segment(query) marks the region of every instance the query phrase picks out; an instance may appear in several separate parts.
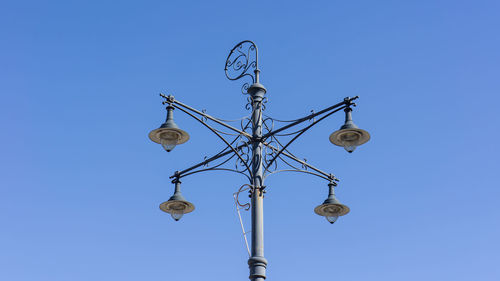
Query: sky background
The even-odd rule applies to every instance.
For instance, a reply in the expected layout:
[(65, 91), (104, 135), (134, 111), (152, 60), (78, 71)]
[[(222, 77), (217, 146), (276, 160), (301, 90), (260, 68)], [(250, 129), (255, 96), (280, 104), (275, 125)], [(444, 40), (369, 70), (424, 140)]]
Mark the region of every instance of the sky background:
[[(350, 154), (328, 142), (328, 136), (344, 123), (340, 113), (318, 124), (289, 148), (297, 155), (341, 179), (336, 192), (340, 201), (351, 207), (351, 212), (332, 225), (312, 211), (327, 197), (326, 181), (302, 174), (281, 174), (268, 177), (265, 204), (265, 254), (268, 261), (268, 280), (455, 280), (500, 280), (499, 140), (500, 64), (500, 3), (496, 1), (332, 1), (0, 1), (0, 280), (16, 281), (163, 280), (248, 280), (247, 255), (232, 195), (247, 180), (241, 175), (214, 171), (184, 178), (183, 195), (197, 206), (195, 211), (176, 222), (157, 208), (174, 192), (168, 176), (195, 163), (225, 147), (213, 134), (179, 111), (174, 112), (177, 124), (191, 135), (191, 140), (168, 153), (148, 139), (147, 134), (164, 122), (165, 112), (158, 93), (174, 94), (178, 100), (222, 119), (237, 119), (248, 114), (240, 88), (243, 82), (226, 80), (223, 69), (229, 50), (241, 40), (254, 40), (260, 49), (261, 82), (268, 89), (266, 114), (279, 119), (295, 119), (341, 101), (345, 96), (361, 96), (353, 113), (355, 123), (372, 134), (371, 141)], [(249, 213), (242, 216), (248, 226)]]

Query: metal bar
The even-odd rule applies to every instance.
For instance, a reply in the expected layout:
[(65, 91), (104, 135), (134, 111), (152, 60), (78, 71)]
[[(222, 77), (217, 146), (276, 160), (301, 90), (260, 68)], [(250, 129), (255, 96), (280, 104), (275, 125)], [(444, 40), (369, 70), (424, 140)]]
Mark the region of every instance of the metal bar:
[[(283, 144), (278, 140), (280, 139), (276, 138), (276, 135), (271, 138), (274, 139), (277, 143), (279, 145), (278, 148), (279, 146), (283, 147)], [(283, 153), (285, 153), (285, 152), (298, 159), (296, 156), (287, 149), (285, 149)], [(277, 149), (278, 151), (280, 150), (278, 149)], [(301, 129), (300, 131), (302, 131)], [(281, 157), (280, 158), (281, 160)]]
[[(242, 206), (240, 202), (239, 204), (239, 194), (244, 191), (246, 191), (250, 189), (249, 187), (242, 189), (242, 187), (246, 185), (243, 185), (238, 191), (238, 192), (233, 193), (233, 196), (234, 198), (237, 211), (244, 238), (246, 247), (250, 258), (251, 254), (248, 242), (246, 235), (247, 233), (251, 233), (251, 231), (245, 231), (245, 230), (242, 218), (240, 212), (240, 206)], [(247, 210), (249, 209), (244, 209)]]
[(286, 125), (280, 128), (266, 134), (262, 137), (264, 140), (273, 135), (277, 134), (277, 133), (282, 131), (299, 124), (303, 122), (311, 119), (317, 116), (343, 105), (349, 104), (354, 100), (358, 98), (358, 96), (351, 98), (347, 98), (343, 101), (339, 103), (322, 110), (316, 113), (311, 114), (305, 117), (298, 119), (294, 122), (288, 125)]
[[(182, 111), (198, 121), (205, 126), (215, 134), (235, 153), (245, 166), (250, 175), (252, 175), (252, 172), (250, 168), (247, 164), (242, 157), (234, 147), (223, 137), (212, 128), (204, 122), (197, 117), (185, 110), (185, 109), (178, 107), (178, 109)], [(177, 175), (181, 174), (179, 173), (175, 174)]]
[(297, 172), (309, 174), (319, 177), (326, 180), (330, 182), (332, 180), (328, 177), (326, 177), (322, 175), (305, 170), (301, 170), (297, 169), (298, 170), (292, 169), (282, 169), (284, 170), (280, 170), (269, 173), (266, 177), (267, 178), (268, 176), (282, 172)]
[[(301, 169), (307, 170), (307, 167), (302, 168), (298, 168), (291, 164), (286, 160), (289, 160), (290, 159), (284, 160), (281, 154), (278, 158), (280, 160), (288, 166), (291, 167), (288, 169), (303, 170)], [(268, 173), (268, 174), (273, 172), (269, 169), (265, 171), (269, 172)], [(278, 160), (275, 161), (275, 162), (276, 163)], [(296, 163), (294, 162), (294, 164), (298, 164)]]
[(229, 171), (245, 175), (250, 181), (252, 179), (247, 175), (244, 172), (231, 169), (225, 168), (208, 168), (206, 169), (196, 170), (196, 171), (184, 174), (181, 176), (178, 177), (181, 178), (198, 173), (208, 171)]
[(251, 254), (247, 238), (246, 236), (247, 232), (245, 232), (244, 226), (242, 220), (240, 212), (240, 207), (236, 204), (237, 211), (240, 223), (242, 230), (245, 243), (246, 247), (249, 256), (250, 258)]
[[(305, 166), (323, 175), (324, 176), (329, 177), (333, 176), (335, 180), (339, 180), (336, 177), (331, 174), (329, 174), (317, 168), (298, 158), (282, 150), (281, 155), (283, 155)], [(279, 152), (279, 149), (278, 149), (271, 145), (265, 142), (263, 144), (275, 151)]]
[[(194, 165), (184, 170), (177, 172), (176, 175), (170, 177), (170, 178), (174, 178), (177, 175), (181, 175), (199, 167), (207, 164), (211, 162), (227, 155), (234, 152), (231, 150), (228, 151), (223, 153), (219, 153), (216, 155), (204, 161)], [(251, 142), (246, 142), (246, 143), (239, 146), (234, 149), (238, 150), (242, 148), (242, 147), (246, 146)]]
[[(230, 152), (232, 152), (230, 148), (226, 146), (224, 149), (212, 157), (214, 158), (219, 157), (219, 158), (213, 160), (216, 160), (228, 154), (222, 154), (227, 150)], [(219, 163), (212, 167), (210, 168), (217, 168), (226, 163), (233, 158), (237, 154), (233, 154), (225, 160), (220, 163)], [(232, 146), (239, 138), (240, 137), (236, 137), (231, 143)], [(204, 166), (208, 166), (208, 163), (204, 164), (202, 165)], [(206, 157), (205, 158), (206, 160)]]
[(247, 133), (231, 126), (223, 122), (222, 122), (211, 116), (202, 112), (182, 103), (176, 100), (173, 101), (173, 106), (187, 113), (186, 111), (180, 108), (180, 107), (184, 107), (186, 109), (196, 113), (219, 124), (225, 127), (249, 138), (251, 138), (251, 136)]
[[(282, 153), (281, 154), (309, 168), (323, 175), (328, 177), (333, 180), (338, 181), (340, 180), (331, 173), (329, 174), (313, 166), (292, 154), (288, 149), (284, 149)], [(297, 168), (287, 162), (280, 156), (279, 158), (288, 165), (295, 169), (297, 169)], [(279, 140), (274, 136), (274, 138), (279, 145), (283, 146)], [(275, 148), (270, 145), (268, 146), (271, 147), (277, 151), (279, 151), (279, 149)]]
[(315, 121), (304, 129), (304, 130), (292, 138), (277, 154), (268, 164), (265, 169), (268, 169), (271, 165), (282, 152), (292, 143), (305, 132), (313, 126), (324, 119), (337, 112), (347, 107), (348, 106), (344, 106), (342, 107), (337, 109), (331, 112), (330, 112), (319, 119)]

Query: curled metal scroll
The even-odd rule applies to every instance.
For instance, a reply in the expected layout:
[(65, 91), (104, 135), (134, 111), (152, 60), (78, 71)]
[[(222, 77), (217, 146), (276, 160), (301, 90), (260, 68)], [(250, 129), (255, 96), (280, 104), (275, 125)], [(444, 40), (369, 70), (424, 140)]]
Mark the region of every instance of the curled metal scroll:
[(272, 150), (269, 146), (273, 145), (279, 149), (278, 143), (273, 140), (272, 140), (268, 143), (269, 147), (267, 145), (263, 147), (263, 164), (264, 162), (266, 168), (265, 171), (269, 173), (271, 173), (276, 170), (278, 169), (278, 161), (275, 161), (271, 162), (275, 157), (277, 153), (277, 151), (273, 149)]
[[(248, 133), (250, 135), (252, 135), (252, 119), (250, 117), (246, 117), (246, 118), (241, 120), (240, 127), (241, 125), (241, 131)], [(253, 111), (252, 112), (253, 114)]]
[(239, 150), (241, 157), (235, 159), (235, 170), (239, 172), (244, 172), (250, 163), (250, 146), (245, 142), (243, 138), (240, 137), (237, 143), (237, 147), (240, 147)]
[(249, 190), (249, 192), (252, 192), (253, 188), (251, 185), (245, 184), (243, 185), (242, 185), (234, 195), (235, 201), (238, 206), (243, 208), (246, 211), (250, 210), (251, 204), (250, 202), (243, 204), (239, 201), (239, 196), (241, 192)]
[(274, 120), (272, 118), (266, 117), (263, 120), (263, 131), (267, 133), (272, 132), (272, 131), (274, 128)]
[[(251, 77), (252, 83), (258, 82), (258, 50), (256, 45), (252, 41), (246, 40), (237, 44), (230, 52), (226, 60), (225, 69), (224, 68), (226, 77), (230, 80), (237, 80), (245, 76)], [(245, 83), (242, 87), (242, 93), (247, 95), (247, 91), (250, 85), (249, 83)]]

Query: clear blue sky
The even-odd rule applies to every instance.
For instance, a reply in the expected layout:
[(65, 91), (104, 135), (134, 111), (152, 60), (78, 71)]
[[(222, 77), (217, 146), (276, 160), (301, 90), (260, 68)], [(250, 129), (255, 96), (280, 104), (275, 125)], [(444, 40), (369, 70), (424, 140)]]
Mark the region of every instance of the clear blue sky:
[(177, 223), (157, 207), (173, 193), (168, 177), (224, 147), (208, 131), (177, 110), (176, 123), (191, 134), (192, 139), (168, 154), (146, 136), (165, 119), (158, 92), (172, 93), (182, 101), (221, 118), (234, 119), (246, 115), (245, 98), (239, 91), (241, 83), (226, 80), (223, 69), (227, 53), (239, 40), (255, 40), (260, 50), (261, 82), (268, 88), (267, 114), (280, 119), (294, 119), (340, 101), (344, 96), (360, 96), (353, 120), (372, 134), (372, 140), (351, 154), (330, 144), (327, 137), (344, 122), (340, 113), (311, 130), (291, 147), (292, 151), (342, 179), (336, 193), (341, 201), (351, 207), (351, 213), (332, 225), (313, 213), (313, 208), (324, 200), (328, 189), (322, 180), (304, 175), (286, 174), (269, 177), (265, 206), (265, 254), (269, 261), (268, 280), (378, 280), (382, 281), (445, 280), (500, 280), (499, 144), (500, 124), (498, 109), (500, 89), (500, 5), (498, 1), (347, 1), (304, 2), (242, 1), (1, 1), (0, 6), (0, 258), (0, 280), (12, 281), (167, 280), (248, 280), (247, 256), (231, 194), (246, 180), (237, 174), (211, 173), (185, 178), (182, 192), (198, 208)]

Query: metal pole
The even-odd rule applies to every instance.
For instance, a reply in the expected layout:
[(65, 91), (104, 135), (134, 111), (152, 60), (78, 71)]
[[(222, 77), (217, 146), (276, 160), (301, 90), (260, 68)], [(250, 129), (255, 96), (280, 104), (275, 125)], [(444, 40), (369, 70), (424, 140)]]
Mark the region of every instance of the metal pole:
[(249, 279), (253, 281), (264, 281), (266, 277), (266, 271), (267, 261), (264, 257), (264, 240), (263, 217), (263, 163), (262, 150), (263, 146), (262, 139), (262, 102), (266, 89), (257, 81), (247, 90), (252, 99), (252, 106), (253, 110), (252, 119), (252, 182), (253, 190), (251, 196), (251, 214), (252, 218), (251, 247), (251, 256), (248, 261), (250, 272)]

